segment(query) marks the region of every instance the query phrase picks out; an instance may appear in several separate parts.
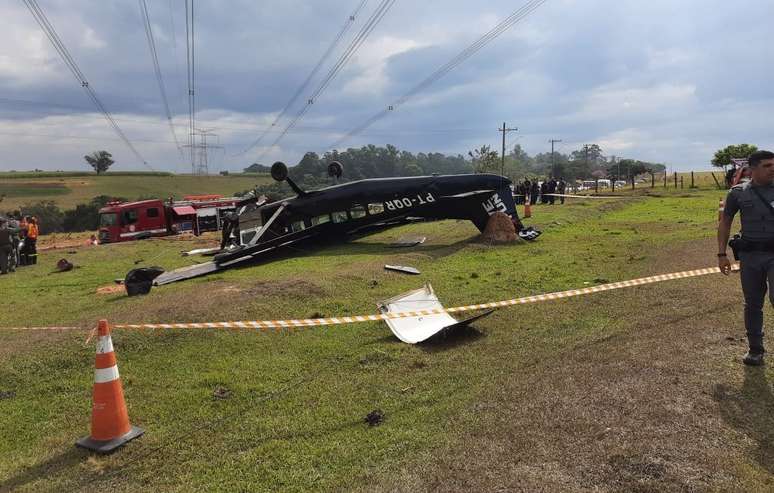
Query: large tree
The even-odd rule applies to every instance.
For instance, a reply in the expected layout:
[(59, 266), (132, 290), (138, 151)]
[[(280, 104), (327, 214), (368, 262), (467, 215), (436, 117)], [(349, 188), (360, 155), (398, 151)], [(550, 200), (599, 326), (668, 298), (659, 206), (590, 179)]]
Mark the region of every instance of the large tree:
[(468, 152), (473, 164), (474, 170), (477, 173), (500, 173), (501, 163), (498, 152), (493, 150), (488, 145), (484, 145), (479, 148)]
[(739, 144), (737, 145), (730, 145), (717, 151), (716, 152), (711, 162), (712, 162), (713, 166), (721, 167), (730, 165), (732, 159), (746, 159), (754, 152), (758, 150), (755, 145), (747, 144)]
[(103, 150), (101, 151), (95, 151), (89, 155), (84, 156), (84, 158), (87, 162), (87, 163), (93, 167), (97, 174), (107, 171), (110, 166), (114, 163), (112, 156), (109, 152)]

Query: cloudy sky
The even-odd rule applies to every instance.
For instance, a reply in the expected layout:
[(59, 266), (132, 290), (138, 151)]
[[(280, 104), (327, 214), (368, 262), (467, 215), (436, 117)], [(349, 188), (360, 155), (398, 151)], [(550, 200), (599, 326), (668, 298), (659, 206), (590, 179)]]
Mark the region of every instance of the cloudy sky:
[[(567, 153), (589, 143), (598, 143), (606, 154), (664, 163), (676, 170), (707, 169), (714, 150), (732, 143), (750, 142), (764, 148), (774, 147), (769, 121), (774, 113), (774, 66), (771, 55), (771, 20), (774, 16), (774, 2), (759, 0), (550, 0), (489, 43), (472, 57), (355, 136), (347, 138), (339, 147), (392, 144), (405, 150), (461, 153), (487, 143), (499, 150), (501, 122), (520, 130), (508, 134), (508, 146), (519, 143), (531, 154), (550, 150), (549, 139), (563, 139), (557, 149)], [(295, 165), (306, 151), (324, 152), (372, 116), (387, 108), (528, 1), (396, 0), (362, 45), (289, 133), (274, 147), (269, 146), (298, 112), (382, 1), (368, 0), (340, 44), (298, 100), (258, 146), (245, 150), (266, 130), (303, 83), (362, 0), (194, 0), (196, 123), (218, 135), (209, 139), (224, 147), (210, 151), (210, 171), (239, 170), (256, 161), (268, 164), (279, 159)], [(0, 169), (85, 169), (84, 154), (100, 149), (110, 150), (116, 161), (115, 170), (146, 169), (96, 110), (21, 0), (0, 1), (0, 151)], [(167, 122), (137, 0), (38, 0), (40, 6), (95, 92), (151, 169), (190, 172), (190, 157), (181, 156)], [(187, 144), (188, 124), (185, 0), (147, 0), (159, 61), (179, 142)]]

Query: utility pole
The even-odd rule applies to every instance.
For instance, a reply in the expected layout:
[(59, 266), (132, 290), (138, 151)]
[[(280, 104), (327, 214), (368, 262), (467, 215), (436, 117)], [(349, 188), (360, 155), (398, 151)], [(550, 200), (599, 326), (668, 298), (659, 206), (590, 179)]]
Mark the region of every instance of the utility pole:
[(192, 137), (198, 135), (200, 138), (200, 142), (196, 144), (185, 145), (184, 147), (191, 147), (193, 156), (198, 156), (198, 164), (195, 159), (192, 163), (192, 175), (208, 175), (209, 173), (208, 164), (209, 166), (208, 151), (210, 149), (222, 149), (223, 146), (211, 144), (207, 142), (207, 137), (217, 137), (217, 135), (211, 131), (215, 129), (199, 129), (193, 133)]
[(584, 148), (584, 154), (585, 158), (584, 160), (586, 169), (588, 169), (588, 154), (590, 145), (586, 144), (582, 147)]
[(507, 128), (504, 121), (501, 129), (498, 129), (498, 131), (502, 132), (502, 144), (501, 167), (501, 175), (505, 176), (504, 175), (505, 155), (506, 137), (506, 133), (513, 131), (518, 131), (518, 128)]
[(551, 147), (551, 153), (552, 175), (555, 179), (556, 177), (556, 173), (554, 148), (554, 144), (556, 143), (560, 143), (563, 141), (560, 139), (550, 139)]

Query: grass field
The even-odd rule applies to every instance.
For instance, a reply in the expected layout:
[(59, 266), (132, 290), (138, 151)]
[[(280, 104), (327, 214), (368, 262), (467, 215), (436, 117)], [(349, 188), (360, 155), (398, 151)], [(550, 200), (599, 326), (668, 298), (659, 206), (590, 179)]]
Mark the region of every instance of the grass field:
[(0, 196), (5, 195), (5, 199), (0, 203), (0, 211), (13, 210), (43, 200), (52, 200), (62, 209), (74, 208), (77, 204), (88, 203), (94, 196), (105, 195), (126, 198), (130, 200), (153, 197), (164, 198), (171, 196), (181, 199), (184, 195), (199, 194), (220, 194), (228, 196), (271, 181), (271, 177), (257, 175), (205, 176), (129, 173), (108, 173), (104, 175), (65, 173), (61, 176), (51, 173), (44, 173), (41, 178), (28, 173), (0, 173)]
[[(339, 246), (301, 251), (269, 264), (237, 269), (153, 290), (148, 296), (99, 295), (94, 292), (137, 265), (183, 266), (193, 261), (178, 254), (212, 240), (162, 239), (43, 253), (38, 265), (0, 279), (3, 302), (0, 326), (77, 325), (85, 330), (61, 332), (0, 331), (0, 490), (43, 491), (151, 491), (466, 490), (627, 491), (740, 490), (765, 491), (772, 481), (772, 440), (765, 426), (769, 423), (771, 369), (762, 371), (763, 387), (741, 382), (739, 365), (729, 363), (741, 346), (724, 341), (740, 314), (710, 310), (714, 303), (729, 303), (717, 290), (718, 283), (736, 284), (719, 276), (501, 310), (475, 324), (475, 329), (418, 346), (402, 345), (381, 322), (290, 331), (212, 330), (116, 331), (113, 336), (131, 420), (147, 433), (112, 456), (95, 456), (73, 447), (73, 441), (88, 433), (94, 347), (83, 342), (100, 317), (118, 323), (286, 319), (375, 313), (376, 302), (430, 281), (446, 307), (510, 298), (713, 264), (712, 237), (719, 191), (679, 190), (654, 196), (592, 201), (570, 200), (565, 206), (535, 206), (533, 223), (546, 233), (535, 243), (493, 246), (476, 242), (477, 230), (466, 222), (448, 221), (409, 225)], [(699, 326), (706, 336), (693, 335), (697, 352), (683, 355), (669, 337), (693, 332)], [(427, 243), (407, 250), (387, 246), (403, 235), (427, 235)], [(384, 271), (385, 263), (412, 265), (423, 271), (418, 277)], [(54, 262), (64, 255), (78, 266), (70, 273), (52, 274)], [(382, 425), (369, 428), (362, 419), (375, 408), (385, 412)]]

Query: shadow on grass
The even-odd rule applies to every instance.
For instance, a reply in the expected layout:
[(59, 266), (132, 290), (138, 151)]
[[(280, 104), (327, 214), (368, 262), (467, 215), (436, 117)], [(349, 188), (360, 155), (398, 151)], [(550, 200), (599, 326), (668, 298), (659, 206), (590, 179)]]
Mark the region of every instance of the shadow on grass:
[(754, 440), (757, 444), (757, 449), (752, 454), (752, 458), (769, 473), (774, 473), (774, 412), (774, 395), (763, 368), (745, 367), (745, 376), (742, 388), (737, 391), (721, 384), (714, 386), (713, 399), (718, 403), (722, 419), (727, 423)]
[[(352, 253), (370, 253), (389, 254), (393, 255), (411, 253), (419, 253), (427, 255), (435, 260), (451, 255), (461, 250), (467, 246), (478, 242), (478, 235), (472, 235), (471, 237), (448, 244), (417, 245), (417, 246), (397, 248), (393, 246), (393, 242), (366, 242), (360, 241), (348, 244), (347, 247), (361, 246), (366, 248), (361, 249), (357, 248), (353, 249)], [(343, 252), (338, 252), (334, 255), (339, 255)]]
[(73, 447), (59, 453), (31, 467), (24, 469), (4, 482), (0, 484), (0, 493), (10, 492), (42, 478), (50, 478), (66, 470), (78, 465), (81, 462), (89, 455), (86, 451), (77, 448)]
[(483, 332), (478, 330), (470, 325), (463, 325), (461, 326), (456, 326), (440, 332), (418, 345), (420, 349), (427, 353), (433, 353), (445, 351), (476, 342), (487, 335)]
[[(431, 353), (444, 351), (452, 349), (472, 343), (486, 336), (484, 332), (478, 330), (470, 325), (465, 326), (455, 326), (441, 331), (426, 340), (415, 345), (424, 352)], [(398, 339), (394, 334), (389, 334), (372, 340), (369, 344), (388, 344), (401, 345), (405, 343)]]
[(309, 242), (286, 246), (263, 254), (258, 258), (237, 264), (229, 269), (234, 270), (250, 269), (254, 267), (297, 257), (313, 256), (318, 257), (334, 257), (363, 254), (388, 255), (393, 255), (409, 253), (423, 253), (435, 260), (456, 253), (467, 245), (477, 241), (478, 236), (474, 235), (469, 238), (445, 245), (425, 245), (403, 248), (395, 248), (391, 246), (392, 242), (337, 241), (320, 239), (318, 243)]

